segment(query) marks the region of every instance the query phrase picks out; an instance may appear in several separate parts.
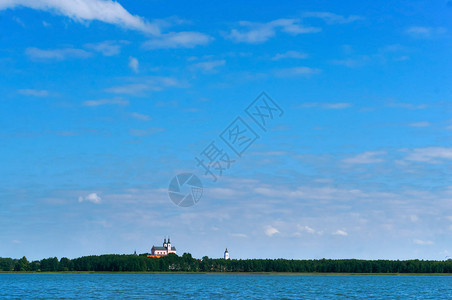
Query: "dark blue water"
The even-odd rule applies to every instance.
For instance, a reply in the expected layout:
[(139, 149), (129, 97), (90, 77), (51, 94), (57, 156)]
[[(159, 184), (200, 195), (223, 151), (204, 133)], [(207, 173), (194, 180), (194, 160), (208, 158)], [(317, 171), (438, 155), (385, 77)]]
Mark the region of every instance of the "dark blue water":
[(283, 299), (334, 299), (338, 298), (359, 299), (363, 298), (376, 299), (452, 299), (452, 276), (384, 276), (360, 275), (234, 275), (136, 274), (0, 274), (0, 299), (135, 299), (168, 297), (173, 298), (206, 299), (224, 298), (229, 299), (243, 298), (268, 299), (272, 298)]

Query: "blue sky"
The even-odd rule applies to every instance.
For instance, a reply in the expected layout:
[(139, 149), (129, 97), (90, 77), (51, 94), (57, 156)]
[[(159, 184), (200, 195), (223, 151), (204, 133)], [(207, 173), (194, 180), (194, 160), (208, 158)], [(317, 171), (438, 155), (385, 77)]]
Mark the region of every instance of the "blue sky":
[[(452, 255), (452, 62), (452, 1), (361, 1), (208, 2), (146, 1), (58, 0), (0, 0), (0, 154), (0, 257), (76, 257), (90, 254), (147, 252), (169, 234), (179, 253), (190, 252), (196, 257), (220, 257), (227, 246), (232, 258), (287, 258), (442, 259)], [(230, 153), (235, 162), (214, 182), (197, 167), (195, 158), (213, 141), (221, 145), (220, 135), (238, 115), (254, 127), (244, 110), (264, 90), (284, 111), (283, 116), (273, 119), (266, 132), (253, 127), (259, 137), (239, 158)], [(167, 191), (170, 180), (181, 171), (198, 173), (205, 187), (202, 199), (193, 207), (181, 208), (171, 203)]]

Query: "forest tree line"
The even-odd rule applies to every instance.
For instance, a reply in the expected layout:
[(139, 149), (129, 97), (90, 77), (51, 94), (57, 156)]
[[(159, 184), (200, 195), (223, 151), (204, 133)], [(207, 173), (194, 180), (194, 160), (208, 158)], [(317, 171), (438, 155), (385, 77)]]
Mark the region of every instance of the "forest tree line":
[(102, 272), (292, 272), (309, 273), (313, 272), (324, 273), (452, 273), (452, 260), (442, 261), (416, 260), (373, 260), (339, 259), (300, 260), (278, 259), (253, 259), (237, 260), (211, 259), (206, 256), (201, 259), (194, 259), (190, 253), (184, 253), (181, 257), (174, 254), (158, 258), (148, 257), (144, 254), (136, 255), (96, 255), (70, 259), (64, 257), (59, 260), (55, 257), (29, 262), (25, 256), (20, 259), (0, 258), (0, 271), (59, 272), (83, 271)]

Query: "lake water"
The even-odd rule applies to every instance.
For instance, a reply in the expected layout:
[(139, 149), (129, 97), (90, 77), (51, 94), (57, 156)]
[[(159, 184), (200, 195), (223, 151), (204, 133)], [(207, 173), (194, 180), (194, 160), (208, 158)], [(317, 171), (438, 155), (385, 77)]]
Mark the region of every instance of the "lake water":
[(376, 299), (452, 299), (452, 276), (388, 276), (366, 275), (219, 275), (199, 274), (195, 275), (187, 274), (23, 274), (5, 273), (0, 275), (0, 299), (135, 299), (168, 297), (173, 298), (206, 299), (224, 298), (228, 299), (247, 298), (309, 299), (313, 298), (332, 299), (340, 298), (357, 299), (363, 298)]

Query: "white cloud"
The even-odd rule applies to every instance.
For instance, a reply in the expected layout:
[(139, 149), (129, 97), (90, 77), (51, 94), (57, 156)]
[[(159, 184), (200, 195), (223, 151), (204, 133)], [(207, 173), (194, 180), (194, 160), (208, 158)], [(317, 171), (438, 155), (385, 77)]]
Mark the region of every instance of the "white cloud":
[(414, 239), (413, 242), (418, 245), (433, 245), (434, 243), (434, 242), (426, 240)]
[(198, 32), (192, 32), (188, 31), (186, 32), (173, 32), (155, 37), (143, 43), (143, 48), (148, 49), (159, 49), (182, 48), (193, 48), (199, 45), (206, 45), (214, 39), (208, 35)]
[(419, 221), (419, 217), (416, 215), (411, 215), (410, 218), (411, 221), (414, 222), (418, 222)]
[(98, 193), (91, 193), (84, 197), (80, 196), (78, 199), (78, 201), (79, 203), (84, 202), (91, 202), (95, 204), (100, 204), (102, 200), (97, 194)]
[(350, 158), (344, 159), (343, 162), (347, 164), (367, 164), (383, 162), (385, 160), (380, 157), (377, 157), (386, 154), (386, 152), (384, 151), (368, 151), (363, 153), (362, 153)]
[(447, 31), (445, 28), (441, 27), (429, 27), (417, 26), (414, 26), (407, 28), (405, 32), (406, 33), (411, 36), (417, 38), (431, 38), (438, 37), (444, 35)]
[(313, 234), (317, 232), (312, 228), (308, 226), (299, 226), (297, 227), (301, 230), (299, 231), (303, 231), (311, 234)]
[(316, 74), (321, 73), (321, 69), (306, 67), (302, 66), (303, 67), (282, 68), (275, 71), (275, 75), (279, 77), (285, 77), (304, 76), (308, 76)]
[[(358, 189), (341, 189), (325, 186), (327, 187), (319, 187), (301, 186), (295, 189), (277, 189), (273, 187), (261, 186), (252, 189), (252, 193), (266, 197), (286, 199), (305, 199), (322, 200), (345, 199), (349, 200), (359, 198), (367, 198), (372, 195)], [(372, 196), (379, 197), (383, 198), (389, 196), (384, 193), (378, 193)]]
[(410, 127), (426, 127), (430, 126), (430, 122), (426, 121), (423, 121), (419, 122), (414, 122), (409, 124)]
[(151, 117), (148, 115), (137, 113), (135, 112), (131, 114), (132, 117), (138, 120), (145, 121), (147, 121), (151, 120)]
[(266, 235), (271, 237), (272, 236), (280, 232), (275, 228), (271, 226), (266, 226), (265, 231), (264, 231)]
[(230, 235), (230, 236), (235, 237), (243, 238), (247, 238), (248, 236), (246, 234), (242, 233), (233, 233), (231, 234)]
[(272, 27), (268, 26), (263, 26), (258, 28), (252, 29), (246, 32), (241, 32), (235, 29), (234, 28), (228, 36), (228, 38), (236, 42), (255, 43), (261, 43), (267, 41), (267, 40), (275, 35), (275, 31)]
[(308, 57), (309, 56), (305, 53), (300, 52), (296, 51), (288, 51), (284, 53), (279, 53), (275, 55), (272, 59), (273, 60), (277, 60), (290, 58), (299, 59), (304, 59)]
[(224, 65), (225, 65), (226, 61), (224, 60), (214, 60), (212, 61), (200, 62), (192, 65), (192, 68), (195, 69), (199, 69), (205, 72), (212, 72), (216, 70), (214, 69)]
[(415, 110), (424, 109), (428, 107), (426, 104), (416, 104), (404, 102), (392, 102), (392, 101), (387, 104), (388, 107), (402, 108), (411, 110)]
[(408, 153), (405, 159), (411, 161), (422, 162), (437, 163), (441, 159), (445, 159), (452, 160), (452, 148), (442, 147), (426, 147), (424, 148), (416, 148), (408, 152)]
[(319, 18), (323, 20), (328, 24), (343, 24), (352, 22), (363, 19), (363, 17), (352, 15), (347, 17), (327, 12), (308, 12), (304, 14), (302, 18), (284, 19), (278, 19), (266, 23), (262, 23), (243, 21), (239, 22), (240, 29), (232, 29), (227, 37), (235, 42), (256, 43), (262, 43), (275, 36), (278, 30), (293, 35), (321, 32), (322, 28), (302, 25), (303, 18), (313, 18)]
[(126, 41), (105, 41), (103, 42), (87, 44), (85, 46), (86, 48), (94, 50), (101, 53), (105, 56), (112, 56), (117, 55), (120, 53), (122, 45), (129, 43)]
[(338, 230), (334, 232), (333, 235), (347, 236), (348, 234), (348, 233), (342, 230)]
[(138, 95), (142, 94), (147, 91), (160, 91), (168, 87), (173, 87), (184, 88), (188, 86), (174, 78), (168, 77), (154, 76), (150, 77), (139, 79), (139, 82), (132, 83), (123, 85), (111, 87), (105, 90), (110, 93), (119, 94)]
[(118, 2), (109, 0), (79, 0), (75, 1), (71, 0), (8, 0), (0, 2), (0, 11), (8, 8), (12, 9), (20, 7), (26, 7), (39, 10), (48, 11), (60, 15), (66, 16), (76, 21), (83, 22), (96, 20), (130, 29), (141, 31), (146, 33), (159, 34), (159, 28), (155, 25), (149, 23), (142, 18), (131, 14), (125, 9)]
[(161, 88), (144, 83), (131, 83), (133, 84), (128, 84), (124, 85), (111, 87), (105, 90), (108, 92), (116, 94), (121, 94), (136, 95), (148, 90), (157, 90), (155, 91), (161, 90)]
[(82, 105), (84, 106), (88, 106), (95, 107), (93, 106), (112, 105), (129, 105), (129, 101), (122, 98), (110, 98), (112, 99), (108, 99), (90, 100), (84, 101)]
[(349, 68), (356, 68), (361, 67), (365, 65), (371, 60), (369, 56), (363, 55), (356, 58), (351, 58), (332, 60), (331, 62), (332, 64), (337, 65), (345, 66)]
[(157, 133), (165, 131), (165, 129), (163, 128), (150, 128), (146, 129), (131, 129), (129, 130), (129, 134), (133, 136), (139, 136), (137, 137), (148, 136)]
[(357, 15), (351, 15), (347, 17), (329, 12), (307, 12), (303, 14), (304, 19), (305, 18), (319, 18), (326, 22), (328, 24), (344, 24), (353, 22), (364, 19), (365, 18)]
[(297, 107), (300, 108), (313, 108), (332, 109), (343, 109), (351, 107), (352, 105), (351, 103), (343, 102), (330, 103), (312, 102), (307, 102)]
[(139, 63), (137, 58), (133, 57), (129, 57), (129, 62), (128, 66), (136, 73), (138, 73)]
[(44, 97), (49, 95), (49, 92), (46, 90), (28, 89), (22, 89), (18, 90), (18, 93), (24, 95), (40, 97)]
[(24, 28), (26, 28), (26, 25), (25, 24), (21, 19), (17, 17), (13, 17), (12, 19), (17, 23), (23, 27)]
[(276, 30), (279, 30), (291, 34), (295, 35), (309, 33), (313, 33), (320, 32), (322, 28), (314, 27), (306, 27), (300, 24), (301, 19), (279, 19), (266, 23), (260, 23), (244, 21), (239, 22), (239, 26), (246, 29), (242, 30), (232, 29), (230, 33), (226, 36), (235, 42), (254, 43), (261, 43), (266, 41), (272, 37), (276, 36)]
[(92, 53), (85, 51), (86, 50), (72, 48), (56, 49), (47, 50), (31, 47), (27, 48), (25, 52), (28, 57), (33, 60), (43, 60), (41, 61), (54, 60), (61, 61), (70, 58), (88, 58), (92, 56)]

